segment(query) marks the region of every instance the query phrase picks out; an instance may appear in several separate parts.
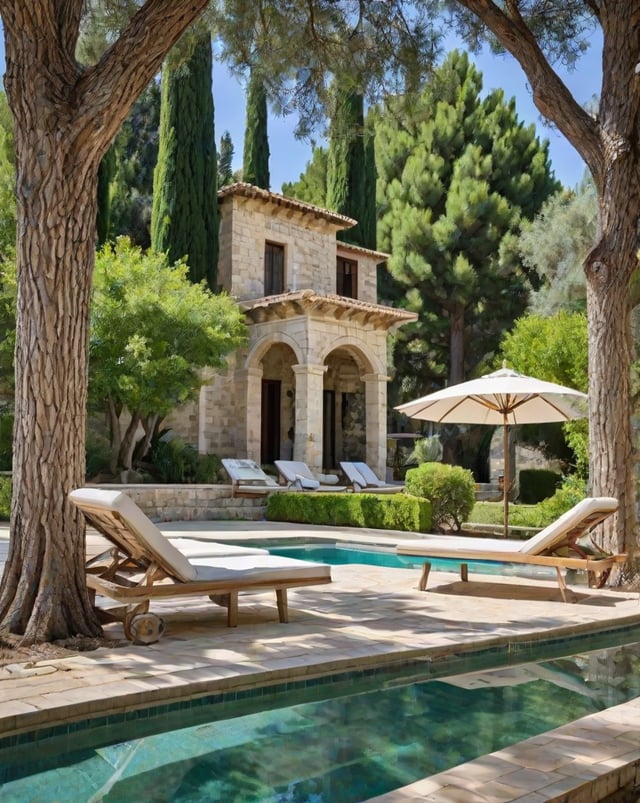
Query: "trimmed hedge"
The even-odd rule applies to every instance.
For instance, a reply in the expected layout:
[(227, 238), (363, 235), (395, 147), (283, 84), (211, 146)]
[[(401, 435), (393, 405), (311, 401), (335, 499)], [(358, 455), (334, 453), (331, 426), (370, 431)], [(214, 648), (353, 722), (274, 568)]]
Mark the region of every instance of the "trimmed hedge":
[(415, 532), (429, 532), (431, 528), (431, 505), (429, 501), (403, 493), (384, 495), (372, 493), (292, 492), (281, 492), (270, 495), (267, 501), (266, 518), (270, 521), (282, 521), (326, 525), (362, 527), (377, 529), (388, 529)]
[(562, 483), (562, 475), (556, 472), (545, 469), (524, 469), (519, 472), (519, 501), (525, 504), (535, 504), (553, 496)]

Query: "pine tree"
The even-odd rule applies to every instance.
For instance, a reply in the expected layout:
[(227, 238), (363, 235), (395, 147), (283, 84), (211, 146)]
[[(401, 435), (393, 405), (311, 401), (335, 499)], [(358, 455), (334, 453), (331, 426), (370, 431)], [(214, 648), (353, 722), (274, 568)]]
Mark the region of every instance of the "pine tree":
[(267, 96), (261, 76), (252, 70), (250, 76), (247, 94), (246, 123), (243, 156), (243, 181), (268, 190), (270, 186), (268, 129)]
[(206, 29), (198, 28), (181, 44), (190, 50), (186, 58), (177, 53), (166, 60), (163, 68), (159, 150), (158, 161), (154, 175), (154, 193), (151, 232), (153, 250), (166, 252), (171, 264), (187, 256), (190, 279), (195, 282), (206, 280), (212, 290), (216, 290), (218, 246), (217, 181), (217, 160), (214, 133), (214, 113), (212, 91), (212, 57), (210, 35)]
[(482, 77), (465, 55), (455, 52), (449, 56), (408, 109), (399, 99), (390, 103), (376, 130), (377, 167), (379, 172), (379, 240), (381, 248), (393, 254), (388, 264), (396, 289), (396, 299), (419, 314), (418, 322), (398, 332), (394, 353), (397, 375), (394, 391), (402, 398), (411, 398), (443, 385), (464, 380), (497, 348), (502, 334), (523, 311), (527, 305), (529, 285), (516, 248), (521, 219), (533, 216), (547, 197), (560, 188), (550, 169), (547, 146), (536, 138), (533, 126), (525, 127), (518, 119), (513, 102), (506, 103), (501, 91), (493, 92), (481, 101)]
[(312, 151), (312, 159), (305, 165), (305, 170), (300, 176), (298, 181), (283, 184), (282, 191), (284, 195), (321, 207), (325, 207), (327, 196), (327, 164), (328, 154), (326, 148), (314, 145)]

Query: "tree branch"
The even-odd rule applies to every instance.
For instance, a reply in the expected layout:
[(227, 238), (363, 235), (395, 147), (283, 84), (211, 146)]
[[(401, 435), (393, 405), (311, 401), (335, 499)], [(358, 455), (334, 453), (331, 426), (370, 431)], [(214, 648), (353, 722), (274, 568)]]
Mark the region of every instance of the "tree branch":
[(85, 135), (90, 138), (98, 126), (107, 134), (106, 138), (110, 143), (128, 113), (130, 106), (159, 71), (165, 56), (191, 23), (199, 17), (208, 4), (209, 0), (146, 0), (114, 43), (96, 64), (85, 71), (78, 82), (79, 112), (86, 116)]
[(598, 124), (577, 102), (569, 90), (548, 62), (535, 37), (520, 15), (517, 3), (509, 2), (506, 7), (509, 11), (504, 11), (491, 0), (457, 0), (458, 4), (473, 12), (491, 31), (501, 44), (518, 62), (524, 71), (531, 86), (534, 103), (543, 116), (554, 123), (582, 157), (589, 168), (597, 184), (601, 182), (604, 168)]

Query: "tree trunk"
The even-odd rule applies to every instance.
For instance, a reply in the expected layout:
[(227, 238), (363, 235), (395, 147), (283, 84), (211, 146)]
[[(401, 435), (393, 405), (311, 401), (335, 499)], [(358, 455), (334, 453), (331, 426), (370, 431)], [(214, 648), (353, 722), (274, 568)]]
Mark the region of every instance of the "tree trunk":
[(633, 551), (636, 545), (635, 487), (634, 462), (630, 410), (630, 373), (633, 347), (631, 335), (631, 308), (628, 289), (632, 274), (637, 268), (637, 223), (640, 212), (638, 181), (635, 171), (629, 169), (620, 177), (626, 186), (628, 203), (621, 203), (619, 190), (612, 192), (609, 198), (602, 198), (600, 215), (602, 230), (597, 244), (586, 259), (589, 360), (590, 482), (592, 494), (615, 496), (620, 504), (617, 520), (611, 519), (605, 522), (600, 540), (605, 548), (612, 551)]
[(449, 338), (450, 346), (450, 355), (449, 384), (454, 385), (464, 381), (465, 377), (464, 372), (464, 357), (465, 359), (464, 343), (465, 306), (458, 304), (450, 311), (449, 316), (450, 334)]
[(36, 4), (15, 0), (0, 0), (5, 36), (6, 63), (5, 86), (15, 123), (18, 283), (13, 488), (10, 548), (0, 590), (0, 626), (22, 636), (25, 644), (78, 635), (95, 636), (102, 632), (87, 595), (84, 570), (85, 552), (83, 521), (68, 500), (69, 491), (84, 483), (88, 318), (96, 229), (98, 165), (136, 97), (157, 72), (168, 49), (205, 6), (207, 0), (148, 0), (96, 66), (81, 70), (74, 59), (83, 0), (41, 0)]
[[(81, 158), (57, 139), (56, 131), (42, 131), (28, 113), (21, 127), (34, 133), (16, 139), (16, 158), (20, 167), (17, 186), (19, 219), (34, 222), (25, 227), (17, 243), (18, 281), (15, 416), (13, 455), (13, 496), (10, 551), (0, 598), (0, 614), (12, 633), (23, 634), (26, 643), (62, 638), (77, 634), (96, 636), (102, 632), (89, 602), (84, 575), (85, 555), (82, 518), (68, 502), (68, 491), (84, 483), (88, 315), (95, 233), (97, 164), (90, 171)], [(37, 144), (40, 159), (26, 171), (23, 167)], [(70, 215), (77, 194), (87, 198), (82, 208)]]

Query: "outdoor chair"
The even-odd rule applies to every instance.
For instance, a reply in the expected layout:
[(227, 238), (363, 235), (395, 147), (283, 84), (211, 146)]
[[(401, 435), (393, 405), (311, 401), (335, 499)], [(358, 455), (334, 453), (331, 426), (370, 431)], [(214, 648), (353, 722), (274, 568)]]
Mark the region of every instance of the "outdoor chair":
[(198, 557), (194, 549), (188, 557), (166, 538), (131, 499), (124, 492), (82, 487), (70, 493), (70, 499), (83, 513), (87, 522), (114, 545), (102, 554), (88, 560), (86, 566), (86, 581), (95, 601), (96, 593), (122, 604), (121, 608), (96, 608), (104, 621), (122, 621), (126, 637), (140, 643), (153, 643), (162, 635), (164, 624), (160, 617), (149, 612), (150, 601), (185, 596), (204, 595), (227, 608), (227, 625), (234, 628), (237, 624), (239, 593), (275, 590), (280, 623), (288, 622), (287, 589), (331, 582), (331, 571), (328, 565), (272, 555), (260, 549), (247, 548), (251, 553)]
[(353, 462), (341, 461), (340, 466), (350, 484), (355, 492), (384, 493), (398, 493), (404, 490), (404, 484), (389, 484), (379, 479), (373, 470), (364, 462)]
[(265, 473), (252, 459), (236, 459), (224, 458), (221, 462), (231, 480), (232, 488), (232, 496), (251, 496), (262, 495), (285, 490), (276, 480)]
[[(399, 542), (396, 547), (397, 554), (450, 559), (462, 561), (472, 560), (554, 567), (556, 571), (557, 578), (563, 600), (568, 602), (566, 583), (561, 569), (585, 570), (588, 575), (589, 586), (603, 587), (613, 567), (626, 561), (626, 554), (609, 555), (576, 542), (588, 532), (618, 510), (617, 499), (606, 497), (584, 499), (534, 536), (524, 541), (449, 535), (427, 535), (417, 540)], [(425, 562), (419, 585), (420, 590), (425, 591), (431, 566), (430, 562)], [(461, 579), (466, 582), (468, 569), (467, 563), (461, 563)]]
[(306, 463), (298, 461), (275, 460), (274, 464), (289, 490), (333, 491), (339, 492), (348, 490), (347, 486), (342, 486), (338, 485), (339, 479), (337, 475), (326, 475), (324, 474), (314, 475)]

